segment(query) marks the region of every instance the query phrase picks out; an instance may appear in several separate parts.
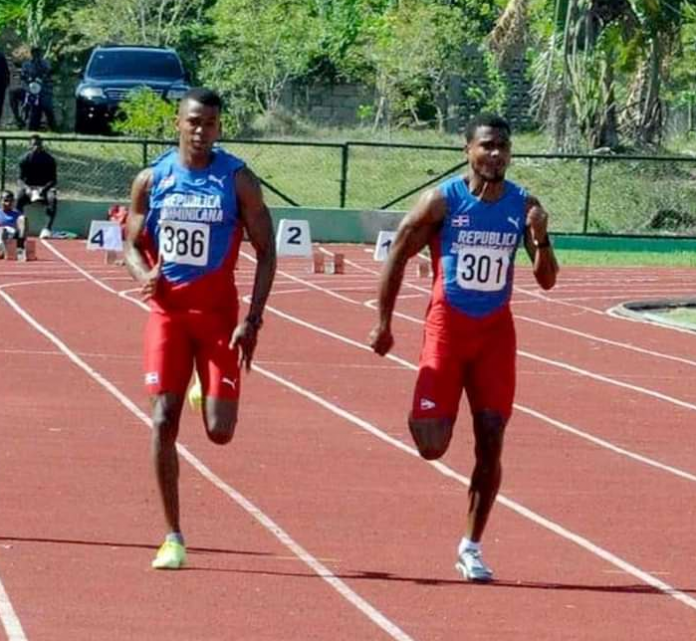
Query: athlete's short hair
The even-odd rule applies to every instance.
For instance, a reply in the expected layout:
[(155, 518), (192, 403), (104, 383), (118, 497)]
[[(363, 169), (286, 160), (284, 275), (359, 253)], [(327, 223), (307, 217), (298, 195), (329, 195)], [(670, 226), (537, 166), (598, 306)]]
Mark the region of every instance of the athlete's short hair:
[(195, 101), (205, 106), (217, 108), (220, 111), (222, 111), (222, 100), (219, 94), (213, 90), (202, 87), (195, 87), (188, 90), (181, 99), (182, 104), (188, 101)]
[(465, 134), (467, 143), (470, 143), (474, 138), (479, 127), (487, 127), (503, 131), (509, 138), (511, 135), (511, 128), (507, 120), (500, 116), (494, 113), (482, 112), (470, 120), (466, 127)]
[(14, 193), (10, 190), (3, 190), (0, 199), (1, 200), (3, 201), (9, 198), (9, 199), (14, 200)]

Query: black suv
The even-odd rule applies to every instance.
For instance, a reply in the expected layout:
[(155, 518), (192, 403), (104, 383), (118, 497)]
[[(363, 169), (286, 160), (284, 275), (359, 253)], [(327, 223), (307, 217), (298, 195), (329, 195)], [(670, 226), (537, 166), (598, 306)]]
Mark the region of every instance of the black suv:
[(152, 89), (167, 99), (179, 100), (189, 87), (188, 78), (178, 54), (173, 49), (137, 46), (100, 46), (93, 50), (76, 91), (75, 131), (79, 133), (107, 133), (118, 107), (119, 103), (129, 91), (145, 86)]

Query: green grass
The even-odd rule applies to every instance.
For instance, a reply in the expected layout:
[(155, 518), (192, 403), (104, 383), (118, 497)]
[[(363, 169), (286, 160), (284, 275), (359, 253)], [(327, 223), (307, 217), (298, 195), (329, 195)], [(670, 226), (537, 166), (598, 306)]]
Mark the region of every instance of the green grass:
[(674, 252), (613, 252), (570, 250), (558, 250), (556, 254), (561, 265), (586, 266), (619, 266), (634, 267), (647, 266), (674, 267), (696, 267), (696, 253), (680, 251)]
[(696, 326), (696, 311), (692, 308), (678, 308), (664, 311), (665, 312), (657, 312), (662, 316), (664, 316), (667, 320), (680, 323), (684, 323)]
[[(351, 209), (377, 209), (413, 189), (418, 191), (389, 207), (403, 212), (414, 205), (422, 187), (464, 160), (462, 136), (426, 131), (373, 132), (368, 128), (347, 129), (307, 129), (302, 136), (282, 137), (299, 145), (265, 144), (256, 141), (224, 143), (226, 147), (244, 158), (261, 178), (302, 206), (339, 208), (341, 189), (341, 148), (312, 146), (308, 143), (340, 143), (351, 141), (448, 146), (452, 149), (419, 149), (352, 146), (349, 151), (345, 207)], [(696, 159), (693, 155), (694, 141), (685, 138), (675, 141), (671, 152), (680, 151), (690, 160), (681, 162), (619, 160), (606, 157), (595, 160), (587, 231), (603, 233), (654, 233), (649, 221), (659, 212), (694, 218), (694, 225), (678, 228), (679, 233), (696, 234)], [(114, 200), (127, 198), (131, 182), (143, 164), (143, 145), (106, 139), (102, 142), (66, 140), (50, 140), (46, 145), (58, 159), (61, 196), (65, 198)], [(551, 230), (577, 233), (583, 231), (586, 199), (587, 161), (534, 158), (521, 158), (520, 154), (546, 152), (550, 147), (549, 140), (540, 134), (522, 133), (514, 137), (515, 158), (508, 175), (538, 196), (551, 214)], [(6, 146), (6, 183), (10, 186), (15, 182), (17, 160), (27, 147), (24, 141), (9, 141)], [(267, 189), (267, 200), (271, 207), (286, 204), (282, 198)], [(160, 145), (148, 145), (148, 157), (151, 161), (164, 147)]]

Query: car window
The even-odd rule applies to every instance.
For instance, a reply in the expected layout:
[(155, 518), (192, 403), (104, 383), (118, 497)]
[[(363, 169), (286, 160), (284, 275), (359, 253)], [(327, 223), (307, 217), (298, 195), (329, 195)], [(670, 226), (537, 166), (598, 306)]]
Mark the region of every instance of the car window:
[(97, 52), (93, 55), (87, 70), (87, 75), (94, 78), (117, 77), (132, 77), (158, 79), (181, 79), (184, 74), (180, 61), (175, 54), (167, 52), (127, 51), (118, 51), (116, 52)]

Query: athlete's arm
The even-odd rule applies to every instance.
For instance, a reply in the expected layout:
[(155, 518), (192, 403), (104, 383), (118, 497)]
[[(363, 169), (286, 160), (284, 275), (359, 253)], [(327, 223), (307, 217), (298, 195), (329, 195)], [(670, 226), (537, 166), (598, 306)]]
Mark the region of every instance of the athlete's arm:
[(447, 206), (446, 201), (439, 189), (432, 189), (423, 194), (413, 209), (402, 219), (384, 265), (380, 279), (378, 294), (379, 321), (370, 333), (369, 342), (373, 350), (380, 355), (385, 355), (393, 345), (394, 341), (391, 329), (391, 321), (396, 301), (403, 279), (406, 265), (409, 259), (425, 247), (439, 228), (446, 215)]
[(141, 171), (133, 182), (131, 190), (131, 204), (126, 223), (126, 237), (124, 243), (124, 261), (131, 275), (141, 286), (141, 297), (147, 301), (155, 292), (160, 273), (160, 260), (154, 267), (150, 267), (146, 261), (142, 252), (141, 245), (146, 216), (149, 206), (149, 196), (152, 180), (152, 170), (148, 168)]
[(256, 345), (258, 331), (261, 326), (263, 313), (272, 285), (276, 268), (276, 259), (272, 220), (268, 209), (264, 202), (260, 183), (251, 170), (245, 168), (236, 173), (235, 182), (240, 216), (256, 255), (257, 262), (253, 290), (248, 315), (238, 326), (233, 334), (231, 346), (240, 346), (240, 359), (249, 370)]
[(548, 232), (548, 215), (537, 198), (533, 196), (527, 196), (526, 209), (527, 214), (524, 241), (526, 250), (533, 264), (533, 271), (536, 281), (542, 289), (550, 290), (555, 284), (559, 268)]

